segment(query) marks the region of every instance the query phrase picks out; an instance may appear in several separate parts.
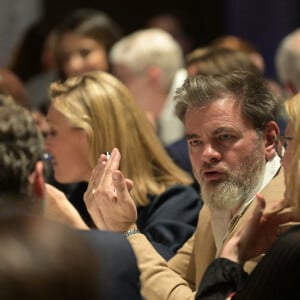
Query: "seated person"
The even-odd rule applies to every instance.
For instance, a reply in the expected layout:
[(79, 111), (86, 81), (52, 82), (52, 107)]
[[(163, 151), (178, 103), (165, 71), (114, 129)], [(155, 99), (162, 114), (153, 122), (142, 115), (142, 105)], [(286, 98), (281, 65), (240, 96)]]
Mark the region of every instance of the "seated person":
[[(86, 228), (78, 213), (65, 198), (63, 193), (50, 186), (44, 185), (43, 163), (44, 151), (43, 139), (29, 111), (13, 102), (12, 98), (0, 94), (0, 134), (1, 138), (0, 149), (0, 217), (23, 215), (30, 217), (44, 216), (48, 219), (52, 219), (58, 223), (66, 223), (68, 227)], [(134, 254), (124, 235), (110, 232), (89, 230), (78, 230), (72, 229), (76, 235), (81, 236), (94, 249), (101, 267), (98, 271), (106, 270), (104, 276), (108, 278), (105, 299), (141, 299), (140, 292), (139, 275)], [(48, 192), (50, 187), (57, 192), (52, 198)], [(70, 259), (74, 259), (76, 249), (68, 254)], [(5, 289), (1, 287), (0, 295)], [(55, 296), (49, 299), (60, 299)], [(0, 299), (10, 299), (5, 296)], [(94, 271), (91, 267), (91, 276)], [(38, 299), (47, 299), (43, 296)], [(2, 251), (4, 246), (1, 241)], [(47, 240), (51, 238), (47, 234)], [(80, 288), (78, 285), (78, 294)]]
[[(191, 185), (193, 181), (190, 175), (179, 168), (170, 158), (164, 149), (157, 136), (154, 129), (126, 87), (118, 80), (110, 74), (99, 71), (92, 71), (79, 76), (69, 78), (64, 82), (54, 82), (50, 88), (51, 103), (47, 117), (50, 127), (50, 133), (46, 140), (46, 146), (52, 157), (54, 175), (57, 181), (64, 183), (69, 183), (83, 181), (87, 183), (92, 175), (92, 170), (97, 164), (99, 154), (104, 153), (116, 146), (123, 150), (123, 157), (121, 168), (126, 175), (133, 179), (135, 183), (131, 190), (138, 212), (138, 222), (140, 229), (148, 238), (161, 255), (166, 258), (170, 258), (176, 251), (193, 233), (196, 227), (198, 216), (202, 203), (198, 195)], [(82, 193), (76, 193), (81, 207), (85, 206)], [(88, 225), (93, 226), (91, 218)]]

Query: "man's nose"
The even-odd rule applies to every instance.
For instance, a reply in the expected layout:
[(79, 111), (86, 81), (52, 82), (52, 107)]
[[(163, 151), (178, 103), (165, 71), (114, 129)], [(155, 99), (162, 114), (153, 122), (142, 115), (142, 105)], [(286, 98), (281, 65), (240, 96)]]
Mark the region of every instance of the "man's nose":
[(201, 158), (202, 162), (209, 163), (210, 163), (213, 161), (219, 161), (221, 158), (221, 153), (215, 148), (214, 148), (212, 144), (208, 143), (206, 144), (204, 144), (202, 153), (201, 154)]

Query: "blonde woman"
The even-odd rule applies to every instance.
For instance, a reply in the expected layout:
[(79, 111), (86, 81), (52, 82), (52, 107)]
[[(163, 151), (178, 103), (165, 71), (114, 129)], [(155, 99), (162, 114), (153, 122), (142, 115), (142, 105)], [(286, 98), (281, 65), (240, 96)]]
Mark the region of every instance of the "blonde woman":
[[(51, 103), (47, 117), (50, 127), (50, 133), (46, 141), (47, 150), (51, 153), (55, 179), (62, 183), (69, 183), (81, 181), (88, 182), (92, 172), (96, 165), (99, 155), (118, 147), (122, 153), (121, 171), (134, 182), (131, 192), (138, 209), (138, 222), (140, 230), (147, 236), (159, 253), (169, 259), (176, 251), (193, 233), (197, 222), (198, 214), (202, 204), (197, 194), (191, 185), (193, 181), (189, 175), (175, 165), (163, 148), (151, 124), (140, 109), (128, 90), (123, 84), (110, 74), (99, 71), (92, 71), (76, 77), (69, 78), (63, 83), (59, 82), (53, 83), (50, 88)], [(78, 197), (83, 205), (82, 193)]]

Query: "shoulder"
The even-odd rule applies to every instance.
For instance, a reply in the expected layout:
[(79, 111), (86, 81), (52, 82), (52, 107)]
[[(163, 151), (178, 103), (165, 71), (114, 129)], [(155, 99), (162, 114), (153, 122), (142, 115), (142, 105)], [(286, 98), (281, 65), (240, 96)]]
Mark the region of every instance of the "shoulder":
[(275, 201), (280, 200), (283, 198), (285, 189), (284, 172), (283, 168), (281, 167), (278, 172), (260, 193), (265, 197), (267, 202), (270, 201)]
[(92, 230), (86, 231), (80, 231), (79, 233), (91, 246), (92, 250), (95, 250), (96, 255), (99, 256), (100, 268), (103, 268), (103, 262), (105, 265), (105, 269), (107, 270), (108, 282), (112, 284), (113, 286), (109, 288), (111, 294), (109, 299), (120, 299), (124, 298), (129, 299), (142, 299), (140, 293), (140, 283), (139, 279), (140, 273), (138, 269), (136, 257), (130, 244), (123, 234), (113, 232), (96, 230)]
[[(92, 230), (84, 231), (86, 230), (79, 231), (79, 234), (89, 243), (95, 248), (99, 249), (100, 251), (110, 253), (114, 251), (117, 249), (121, 252), (119, 256), (118, 254), (116, 258), (117, 260), (126, 250), (127, 254), (127, 255), (133, 253), (132, 249), (131, 249), (130, 245), (124, 235), (120, 233), (116, 233), (108, 231), (102, 231), (95, 229), (90, 229)], [(119, 250), (122, 249), (122, 251)]]
[(165, 206), (170, 205), (174, 206), (176, 202), (180, 207), (189, 206), (193, 203), (199, 210), (202, 206), (202, 199), (193, 186), (177, 184), (166, 189), (164, 192), (157, 196), (151, 197), (151, 201), (152, 205), (163, 205)]

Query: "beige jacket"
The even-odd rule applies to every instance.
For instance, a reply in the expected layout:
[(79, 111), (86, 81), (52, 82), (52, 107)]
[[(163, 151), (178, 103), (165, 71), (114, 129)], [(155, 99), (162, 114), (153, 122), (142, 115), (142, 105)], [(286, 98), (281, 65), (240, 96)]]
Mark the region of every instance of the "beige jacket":
[[(144, 235), (140, 234), (132, 235), (129, 240), (137, 257), (139, 267), (141, 272), (142, 294), (148, 300), (183, 300), (194, 299), (197, 288), (207, 267), (216, 258), (216, 247), (210, 222), (210, 216), (208, 208), (204, 205), (199, 214), (199, 219), (197, 228), (194, 234), (182, 247), (172, 259), (167, 262), (161, 257), (157, 253), (153, 248)], [(282, 167), (279, 174), (270, 181), (269, 183), (261, 192), (268, 203), (283, 199), (285, 187)], [(240, 217), (232, 228), (227, 238), (236, 230), (241, 227), (244, 223), (251, 215), (256, 205), (254, 200)], [(245, 264), (245, 269), (250, 272), (257, 263), (257, 259)]]

